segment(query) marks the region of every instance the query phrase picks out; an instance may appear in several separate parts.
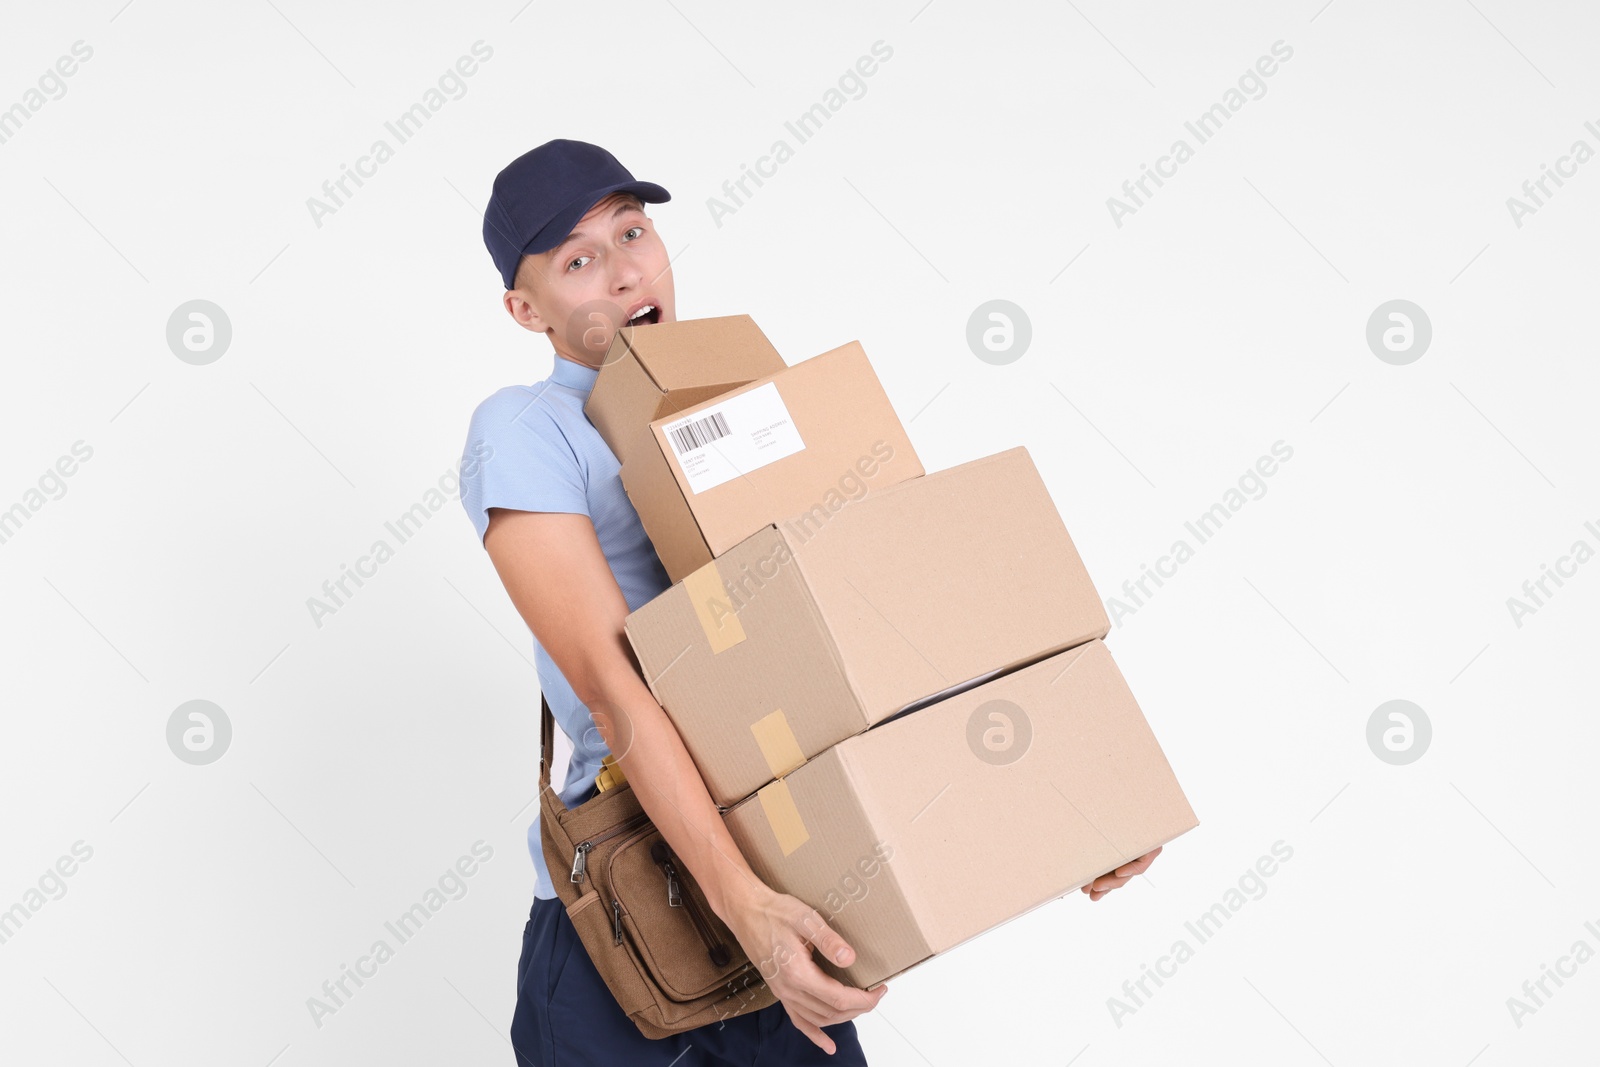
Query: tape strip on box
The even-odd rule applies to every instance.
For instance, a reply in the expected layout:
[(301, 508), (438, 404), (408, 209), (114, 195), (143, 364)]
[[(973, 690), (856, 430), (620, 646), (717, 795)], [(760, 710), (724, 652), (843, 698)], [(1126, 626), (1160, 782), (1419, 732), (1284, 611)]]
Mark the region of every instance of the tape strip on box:
[(683, 585), (713, 654), (717, 654), (744, 641), (746, 636), (739, 618), (728, 599), (714, 559), (693, 571), (683, 579)]
[(797, 809), (786, 781), (780, 779), (766, 786), (757, 794), (770, 827), (783, 855), (787, 857), (809, 840), (809, 833)]
[(805, 758), (796, 738), (788, 724), (785, 714), (780, 708), (751, 724), (751, 731), (773, 777), (779, 779), (802, 764)]

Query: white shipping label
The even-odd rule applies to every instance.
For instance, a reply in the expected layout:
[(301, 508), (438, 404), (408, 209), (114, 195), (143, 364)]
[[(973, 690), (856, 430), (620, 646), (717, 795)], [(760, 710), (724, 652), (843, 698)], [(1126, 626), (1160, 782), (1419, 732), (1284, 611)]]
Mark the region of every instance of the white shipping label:
[(805, 449), (804, 443), (774, 383), (770, 382), (664, 426), (668, 444), (694, 495)]

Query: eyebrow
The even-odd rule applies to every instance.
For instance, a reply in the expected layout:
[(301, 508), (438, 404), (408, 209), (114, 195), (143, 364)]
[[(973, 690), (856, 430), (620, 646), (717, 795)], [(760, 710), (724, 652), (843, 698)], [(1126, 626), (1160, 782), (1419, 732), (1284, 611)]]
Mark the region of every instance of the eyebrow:
[[(586, 235), (576, 230), (571, 233), (557, 246), (551, 251), (552, 259), (570, 243), (577, 240), (585, 239)], [(628, 211), (637, 211), (643, 214), (642, 209), (631, 202), (625, 201), (617, 206), (610, 217), (614, 218)]]

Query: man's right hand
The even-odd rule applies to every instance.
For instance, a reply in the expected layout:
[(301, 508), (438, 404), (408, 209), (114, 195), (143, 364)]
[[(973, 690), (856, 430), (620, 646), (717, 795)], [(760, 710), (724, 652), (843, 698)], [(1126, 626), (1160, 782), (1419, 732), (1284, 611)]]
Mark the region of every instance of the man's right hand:
[(819, 912), (798, 899), (763, 886), (736, 904), (727, 924), (797, 1028), (830, 1056), (837, 1050), (835, 1044), (821, 1028), (848, 1021), (876, 1007), (888, 989), (883, 982), (869, 991), (850, 987), (825, 974), (811, 956), (813, 947), (839, 966), (848, 966), (855, 958), (854, 950), (824, 922)]

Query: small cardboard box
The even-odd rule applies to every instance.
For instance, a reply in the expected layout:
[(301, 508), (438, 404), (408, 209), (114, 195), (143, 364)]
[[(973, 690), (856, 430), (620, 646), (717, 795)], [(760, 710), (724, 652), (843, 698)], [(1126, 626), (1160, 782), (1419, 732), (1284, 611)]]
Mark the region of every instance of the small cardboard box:
[(1102, 641), (1095, 640), (879, 725), (837, 745), (728, 811), (724, 823), (756, 874), (774, 888), (810, 904), (856, 951), (856, 962), (842, 968), (817, 956), (822, 969), (844, 983), (865, 989), (1058, 897), (1174, 839), (1199, 823), (1123, 677)]
[(828, 511), (806, 513), (760, 530), (629, 615), (624, 627), (648, 685), (677, 727), (718, 805), (731, 805), (812, 756), (909, 706), (1106, 634), (1111, 626), (1103, 604), (1027, 450), (1020, 447), (901, 483)]
[(834, 511), (845, 501), (923, 474), (923, 467), (859, 342), (852, 342), (650, 423), (651, 441), (630, 450), (622, 465), (621, 480), (669, 577), (676, 582), (768, 524), (802, 514)]
[(585, 406), (585, 413), (617, 457), (625, 465), (635, 444), (648, 438), (648, 423), (783, 369), (787, 365), (748, 314), (618, 328)]

